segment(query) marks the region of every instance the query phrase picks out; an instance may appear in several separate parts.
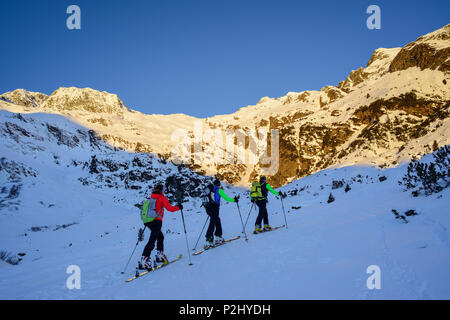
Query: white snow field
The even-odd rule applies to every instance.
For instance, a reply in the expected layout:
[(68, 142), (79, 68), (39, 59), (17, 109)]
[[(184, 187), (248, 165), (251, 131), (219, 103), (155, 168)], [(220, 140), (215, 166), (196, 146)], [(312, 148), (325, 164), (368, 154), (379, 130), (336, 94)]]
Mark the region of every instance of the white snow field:
[[(289, 227), (258, 235), (251, 234), (257, 211), (252, 211), (246, 230), (248, 243), (244, 238), (192, 257), (193, 266), (188, 266), (189, 260), (180, 212), (166, 212), (163, 227), (166, 253), (171, 259), (182, 253), (182, 260), (128, 283), (124, 281), (134, 274), (134, 269), (149, 235), (147, 229), (144, 242), (140, 243), (125, 274), (121, 274), (137, 240), (137, 231), (141, 226), (139, 211), (134, 205), (138, 200), (134, 190), (119, 188), (100, 188), (94, 184), (84, 185), (77, 179), (87, 172), (79, 166), (68, 166), (71, 159), (91, 156), (84, 146), (73, 148), (41, 141), (47, 148), (44, 152), (25, 135), (16, 145), (4, 137), (0, 146), (0, 157), (23, 164), (36, 172), (36, 176), (22, 178), (20, 193), (16, 201), (0, 208), (0, 249), (14, 254), (25, 253), (19, 265), (12, 265), (0, 260), (0, 299), (450, 299), (450, 231), (449, 190), (430, 196), (413, 197), (397, 183), (406, 171), (406, 165), (384, 170), (369, 167), (355, 166), (325, 170), (292, 183), (279, 189), (291, 194), (283, 201)], [(191, 252), (207, 216), (198, 199), (191, 198), (183, 204)], [(225, 238), (241, 235), (242, 228), (236, 204), (222, 201), (221, 216)], [(274, 227), (285, 223), (280, 200), (271, 194), (268, 205), (270, 224)], [(59, 116), (33, 114), (34, 124), (39, 129), (39, 121), (52, 121), (65, 130), (74, 130), (78, 127)], [(231, 196), (241, 194), (240, 209), (244, 222), (250, 209), (248, 190), (230, 187), (225, 190)], [(367, 267), (377, 264), (381, 271), (381, 288), (372, 290), (367, 288)], [(67, 289), (66, 282), (70, 275), (66, 271), (70, 265), (79, 265), (81, 272), (81, 289)], [(419, 215), (407, 217), (408, 224), (394, 218), (392, 208), (402, 213), (410, 209), (416, 210)], [(343, 180), (351, 186), (351, 191), (345, 192), (343, 187), (332, 190), (332, 180)], [(3, 121), (21, 123), (7, 112), (1, 112)], [(37, 135), (39, 131), (32, 131), (30, 117), (21, 125)], [(1, 186), (7, 185), (5, 171), (0, 171)], [(110, 157), (127, 157), (126, 152), (118, 151)], [(326, 203), (330, 192), (336, 197), (334, 202)], [(198, 248), (205, 242), (202, 235)], [(58, 154), (58, 165), (52, 156)], [(381, 175), (388, 179), (379, 182)]]

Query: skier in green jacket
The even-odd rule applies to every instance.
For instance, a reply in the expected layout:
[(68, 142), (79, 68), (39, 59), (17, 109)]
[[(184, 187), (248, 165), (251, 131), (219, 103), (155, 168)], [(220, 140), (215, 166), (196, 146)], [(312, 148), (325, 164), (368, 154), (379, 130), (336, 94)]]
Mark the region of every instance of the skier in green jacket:
[(266, 206), (267, 202), (268, 191), (277, 196), (281, 195), (276, 191), (266, 182), (266, 177), (261, 175), (259, 185), (258, 187), (256, 181), (256, 189), (257, 190), (253, 190), (255, 187), (252, 185), (252, 193), (251, 201), (257, 205), (259, 209), (259, 212), (255, 224), (255, 233), (262, 232), (261, 226), (261, 222), (264, 221), (264, 232), (272, 229), (269, 223), (267, 208)]

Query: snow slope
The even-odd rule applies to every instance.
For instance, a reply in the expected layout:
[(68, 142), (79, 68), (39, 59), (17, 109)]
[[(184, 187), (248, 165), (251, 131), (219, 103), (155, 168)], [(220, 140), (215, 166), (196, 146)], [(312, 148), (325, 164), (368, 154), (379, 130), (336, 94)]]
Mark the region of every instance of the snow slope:
[[(3, 137), (0, 152), (4, 158), (0, 172), (2, 186), (10, 186), (12, 177), (20, 180), (21, 188), (15, 198), (1, 201), (5, 206), (0, 208), (0, 250), (26, 254), (17, 266), (0, 261), (0, 299), (282, 299), (449, 299), (450, 295), (449, 190), (433, 196), (413, 198), (409, 192), (404, 192), (397, 182), (405, 172), (405, 166), (384, 170), (363, 166), (354, 166), (325, 170), (294, 182), (280, 189), (290, 194), (284, 201), (289, 228), (258, 235), (250, 234), (257, 213), (252, 210), (247, 229), (249, 241), (238, 240), (191, 258), (194, 266), (189, 266), (180, 213), (166, 213), (164, 223), (166, 253), (171, 259), (183, 252), (183, 259), (168, 267), (129, 283), (124, 282), (132, 273), (145, 243), (140, 243), (125, 275), (120, 274), (136, 242), (137, 229), (141, 226), (138, 209), (133, 205), (144, 198), (140, 191), (122, 186), (108, 188), (91, 177), (85, 186), (79, 179), (80, 175), (90, 176), (82, 166), (69, 166), (70, 161), (90, 155), (87, 141), (73, 148), (45, 140), (40, 143), (22, 140), (16, 145)], [(49, 115), (23, 115), (25, 122), (14, 115), (1, 112), (3, 122), (22, 124), (29, 134), (44, 135), (38, 128), (47, 123), (67, 130), (82, 129), (61, 117)], [(188, 197), (184, 207), (189, 244), (193, 247), (206, 217), (197, 197)], [(241, 234), (242, 228), (236, 204), (222, 202), (221, 217), (226, 238)], [(280, 201), (271, 195), (268, 204), (271, 226), (284, 224)], [(381, 269), (381, 290), (368, 290), (366, 268), (377, 264)], [(81, 289), (68, 290), (66, 268), (77, 264), (81, 269)], [(250, 208), (247, 190), (227, 186), (226, 191), (230, 196), (241, 194), (240, 210), (245, 221)], [(391, 208), (402, 212), (414, 208), (420, 215), (407, 218), (407, 224), (393, 218)], [(352, 189), (346, 193), (343, 188), (332, 189), (332, 182), (343, 179)], [(132, 158), (137, 155), (109, 150), (109, 158)], [(16, 176), (5, 173), (7, 166), (16, 160)], [(173, 164), (158, 163), (155, 167), (162, 172)], [(326, 203), (330, 192), (336, 197), (334, 202)], [(380, 183), (379, 176), (384, 176), (388, 179)], [(104, 149), (96, 151), (99, 158)]]

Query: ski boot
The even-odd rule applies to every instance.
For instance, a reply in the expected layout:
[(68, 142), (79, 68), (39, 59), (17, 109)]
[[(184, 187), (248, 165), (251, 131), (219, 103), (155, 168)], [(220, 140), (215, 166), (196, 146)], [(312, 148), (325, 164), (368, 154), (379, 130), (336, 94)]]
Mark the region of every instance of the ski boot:
[(268, 224), (265, 224), (264, 227), (264, 231), (269, 231), (273, 228)]
[(261, 228), (261, 225), (255, 225), (255, 229), (254, 232), (255, 234), (259, 233), (263, 231)]
[(214, 242), (214, 245), (218, 245), (224, 242), (225, 241), (223, 237), (221, 236), (216, 236), (216, 238)]
[(164, 253), (162, 251), (158, 251), (156, 255), (156, 262), (160, 263), (167, 264), (168, 260)]
[(204, 249), (206, 249), (214, 246), (213, 237), (207, 237), (206, 240), (204, 247)]
[(152, 268), (152, 263), (150, 258), (148, 257), (142, 256), (141, 259), (138, 264), (138, 269), (143, 270), (145, 269), (146, 270), (150, 271)]

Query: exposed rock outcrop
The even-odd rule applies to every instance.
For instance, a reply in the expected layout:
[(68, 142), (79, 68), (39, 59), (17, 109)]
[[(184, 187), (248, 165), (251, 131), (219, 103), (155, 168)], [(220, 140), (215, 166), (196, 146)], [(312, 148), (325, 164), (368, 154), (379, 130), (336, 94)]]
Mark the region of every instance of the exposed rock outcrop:
[(436, 69), (440, 71), (450, 71), (450, 24), (449, 24), (443, 28), (419, 38), (415, 41), (403, 47), (393, 60), (389, 68), (390, 72), (400, 71), (412, 67), (418, 67), (422, 70), (428, 68), (434, 70)]

